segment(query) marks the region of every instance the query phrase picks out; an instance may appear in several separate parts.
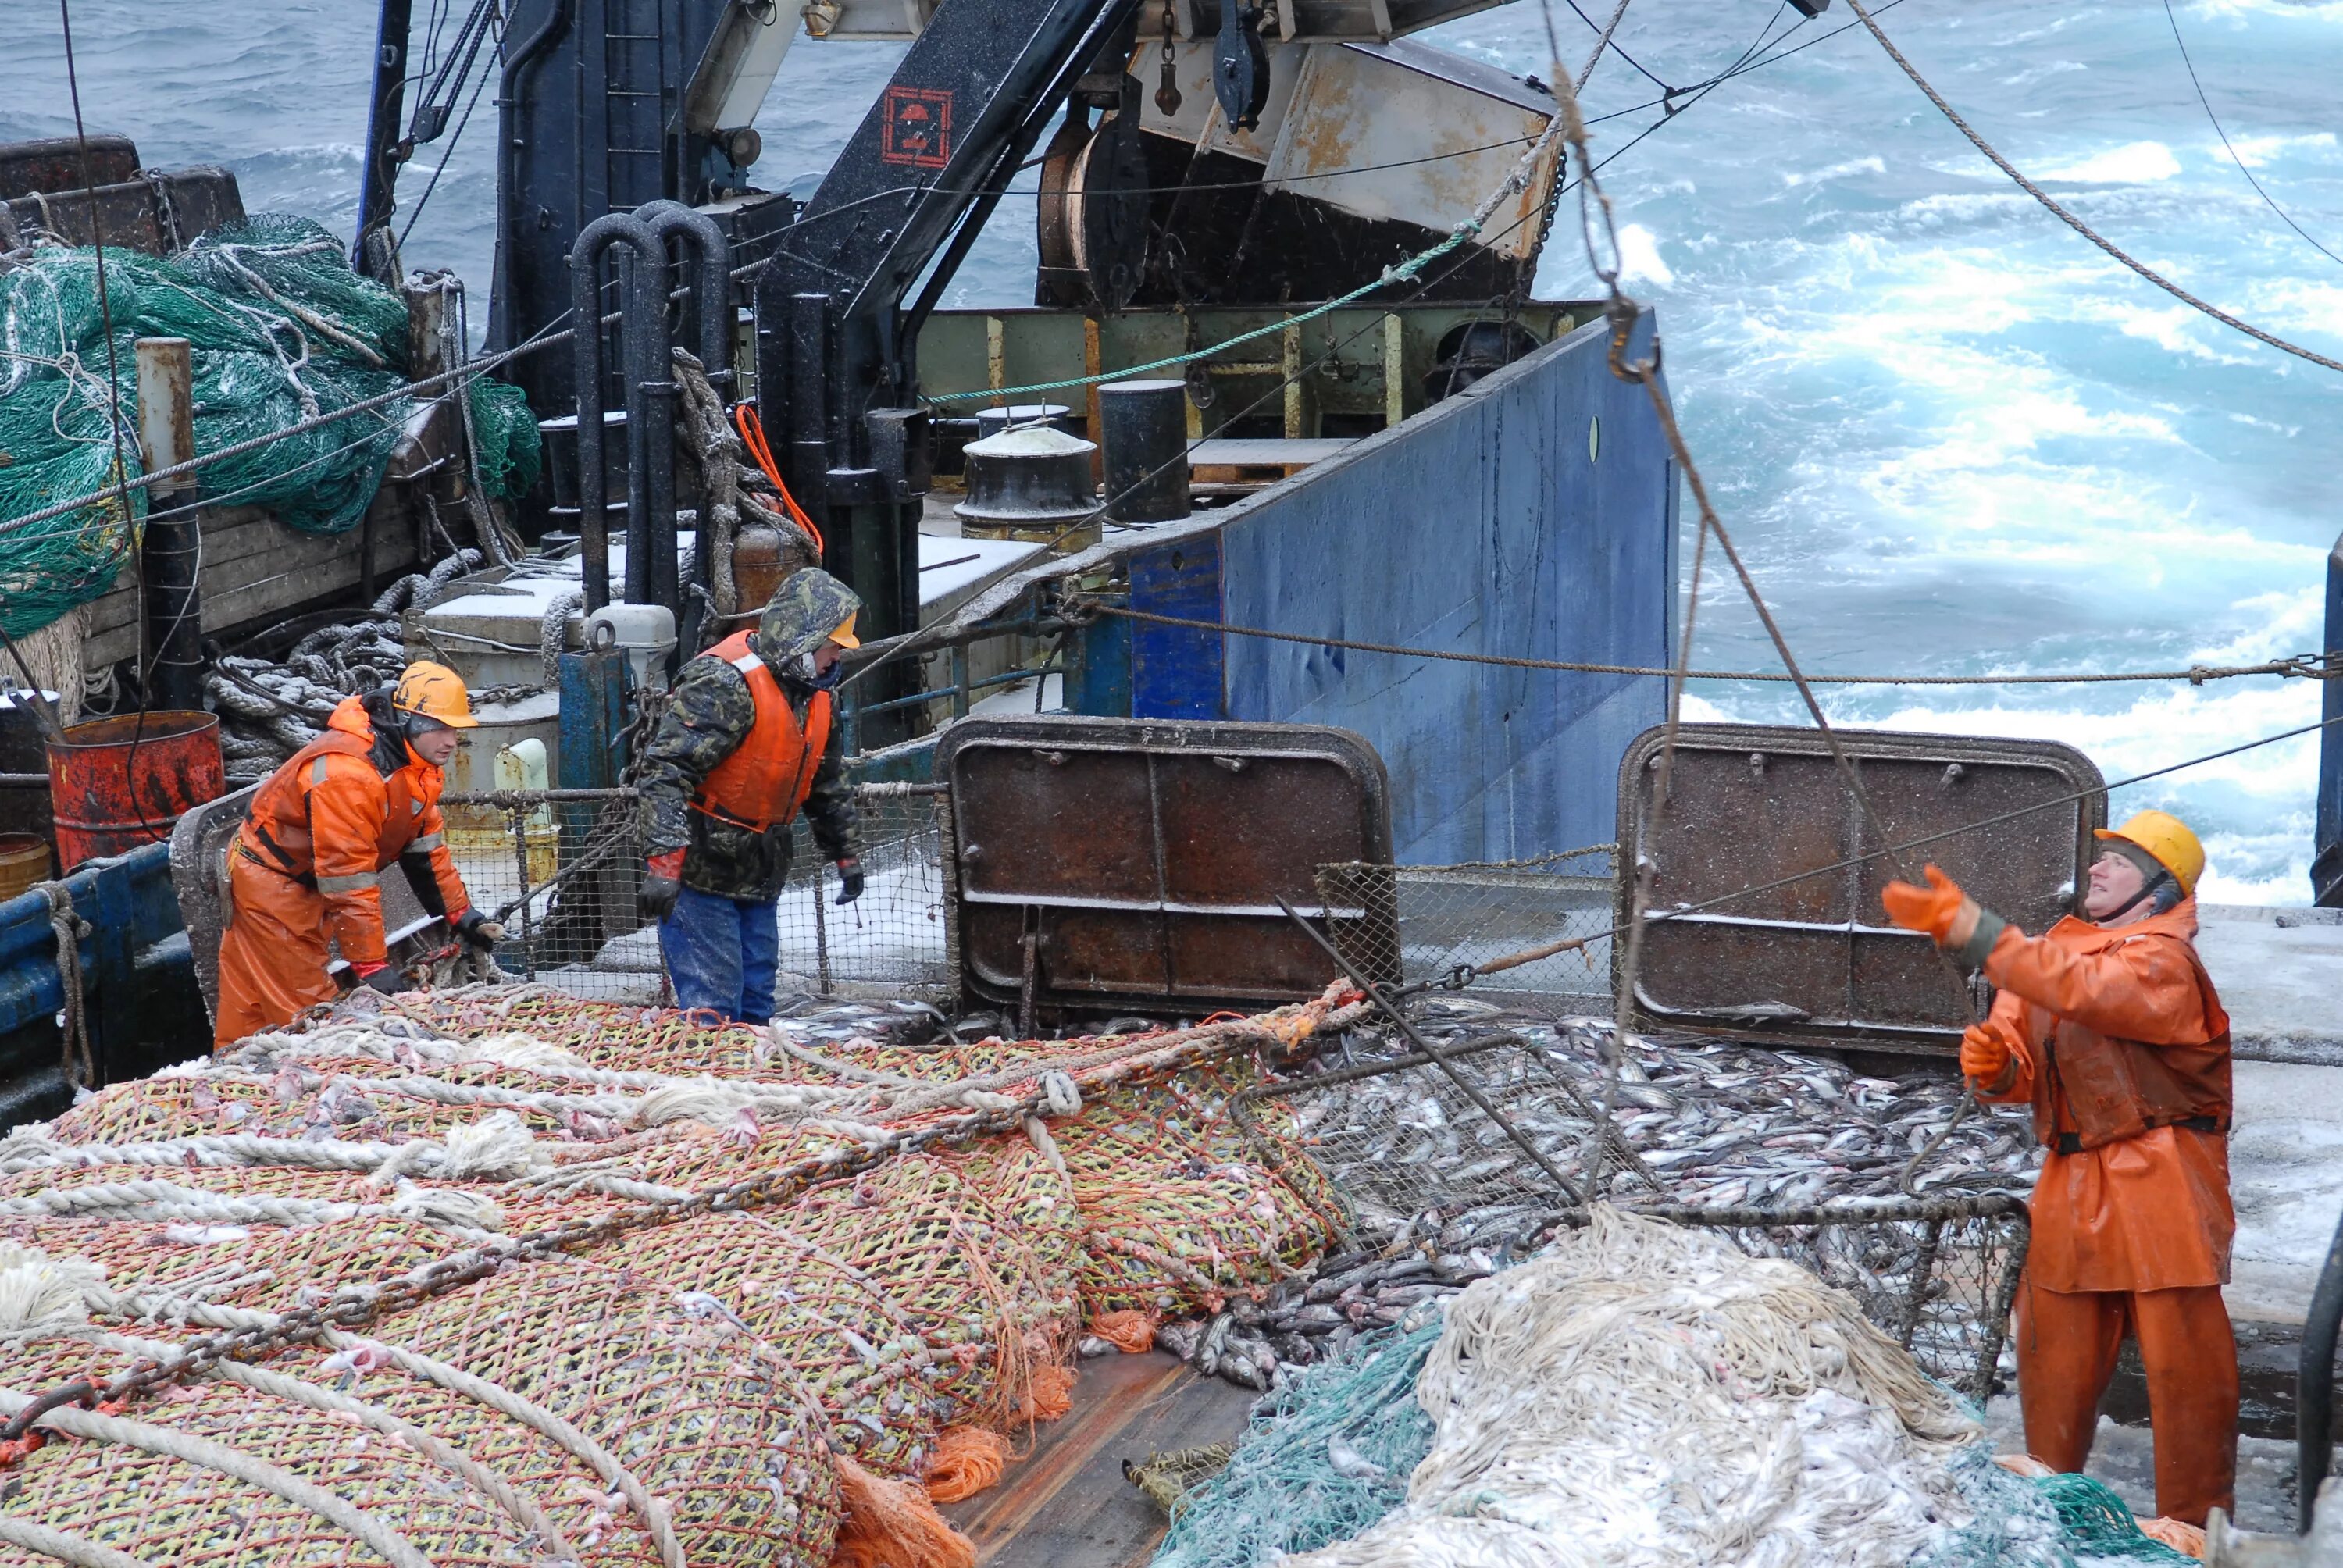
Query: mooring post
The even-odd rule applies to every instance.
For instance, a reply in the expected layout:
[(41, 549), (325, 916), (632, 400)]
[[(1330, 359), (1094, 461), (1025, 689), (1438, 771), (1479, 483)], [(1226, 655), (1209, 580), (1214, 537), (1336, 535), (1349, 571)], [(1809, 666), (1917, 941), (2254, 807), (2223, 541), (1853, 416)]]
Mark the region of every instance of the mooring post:
[(2335, 673), (2343, 668), (2343, 538), (2339, 538), (2330, 553), (2327, 569), (2324, 648), (2328, 658), (2329, 678), (2322, 683), (2320, 741), (2314, 855), (2310, 871), (2314, 903), (2320, 907), (2343, 908), (2343, 679)]
[[(201, 606), (197, 572), (201, 550), (196, 480), (191, 474), (150, 484), (141, 549), (148, 658), (142, 675), (150, 703), (166, 709), (195, 710), (202, 708)], [(146, 473), (184, 463), (194, 455), (191, 349), (187, 339), (174, 337), (138, 338), (135, 345), (140, 444)]]

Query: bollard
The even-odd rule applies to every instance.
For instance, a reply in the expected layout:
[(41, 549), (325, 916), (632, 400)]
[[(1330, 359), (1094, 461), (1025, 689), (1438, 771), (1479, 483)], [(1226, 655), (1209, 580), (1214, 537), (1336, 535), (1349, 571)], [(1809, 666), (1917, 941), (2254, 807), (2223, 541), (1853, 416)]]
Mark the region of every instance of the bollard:
[(1184, 518), (1190, 514), (1190, 472), (1186, 450), (1185, 383), (1163, 378), (1111, 383), (1099, 387), (1100, 437), (1103, 450), (1104, 492), (1109, 520), (1124, 524), (1162, 522)]

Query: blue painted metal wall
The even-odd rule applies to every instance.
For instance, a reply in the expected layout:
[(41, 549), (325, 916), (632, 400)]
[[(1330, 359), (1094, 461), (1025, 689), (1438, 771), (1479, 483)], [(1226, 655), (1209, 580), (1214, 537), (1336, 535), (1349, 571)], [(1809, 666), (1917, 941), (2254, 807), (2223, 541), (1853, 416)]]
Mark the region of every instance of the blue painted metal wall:
[[(1232, 512), (1218, 534), (1189, 535), (1131, 558), (1134, 608), (1361, 641), (1557, 660), (1666, 666), (1676, 610), (1676, 478), (1646, 394), (1608, 372), (1604, 327), (1597, 322)], [(1341, 650), (1139, 625), (1132, 633), (1133, 714), (1336, 724), (1363, 733), (1383, 755), (1392, 777), (1395, 854), (1403, 864), (1510, 858), (1609, 840), (1614, 831), (1617, 764), (1631, 738), (1664, 717), (1660, 679), (1528, 671)], [(1654, 324), (1645, 315), (1630, 352), (1647, 355)]]
[[(2323, 686), (2321, 743), (2315, 822), (2315, 854), (2311, 869), (2313, 902), (2323, 907), (2343, 907), (2343, 680), (2330, 679)], [(2338, 538), (2328, 564), (2324, 646), (2330, 658), (2343, 657), (2343, 538)]]
[[(79, 943), (94, 1057), (103, 1081), (140, 1076), (206, 1050), (210, 1033), (170, 878), (167, 845), (157, 843), (116, 859), (91, 863), (65, 879), (77, 914), (93, 929)], [(71, 1089), (61, 1070), (62, 1036), (55, 1020), (65, 1000), (48, 901), (36, 891), (0, 903), (0, 1128), (57, 1113), (70, 1103)]]

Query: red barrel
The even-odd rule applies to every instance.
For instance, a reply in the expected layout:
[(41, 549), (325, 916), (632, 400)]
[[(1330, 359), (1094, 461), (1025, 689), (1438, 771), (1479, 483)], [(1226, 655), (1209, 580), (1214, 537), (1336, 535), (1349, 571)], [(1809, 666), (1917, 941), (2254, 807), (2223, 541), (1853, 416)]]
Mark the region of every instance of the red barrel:
[(167, 839), (179, 815), (226, 792), (216, 716), (200, 711), (156, 710), (79, 723), (46, 744), (61, 875), (88, 859), (122, 854)]

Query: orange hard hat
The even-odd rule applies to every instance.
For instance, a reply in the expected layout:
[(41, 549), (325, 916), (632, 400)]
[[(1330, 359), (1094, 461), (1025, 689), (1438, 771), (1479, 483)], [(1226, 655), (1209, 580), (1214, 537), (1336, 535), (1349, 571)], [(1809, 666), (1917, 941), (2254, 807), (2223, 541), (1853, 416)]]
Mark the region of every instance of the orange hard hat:
[(861, 646), (860, 638), (854, 634), (855, 614), (850, 614), (844, 622), (830, 634), (828, 640), (849, 649), (856, 649)]
[(473, 716), (468, 689), (460, 678), (449, 668), (433, 661), (418, 661), (407, 667), (393, 695), (392, 707), (400, 711), (423, 717), (457, 729), (477, 728), (478, 720)]
[(2195, 833), (2177, 819), (2164, 811), (2150, 809), (2138, 812), (2116, 829), (2095, 829), (2095, 837), (2102, 840), (2117, 840), (2135, 846), (2151, 857), (2173, 877), (2184, 894), (2192, 894), (2206, 866), (2207, 855)]

